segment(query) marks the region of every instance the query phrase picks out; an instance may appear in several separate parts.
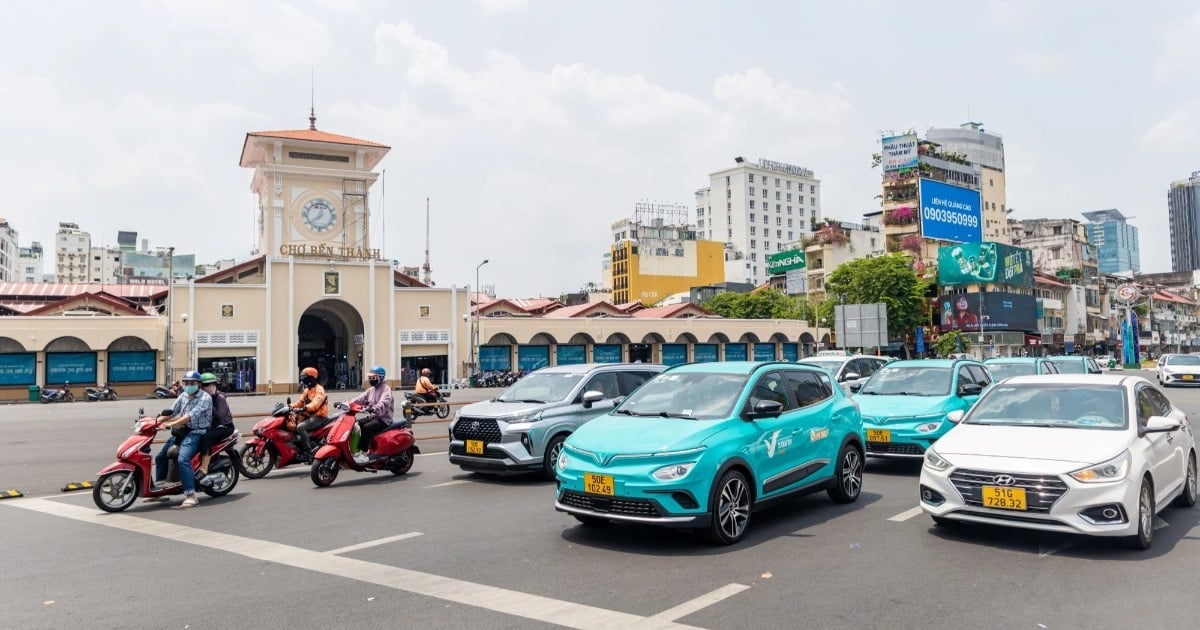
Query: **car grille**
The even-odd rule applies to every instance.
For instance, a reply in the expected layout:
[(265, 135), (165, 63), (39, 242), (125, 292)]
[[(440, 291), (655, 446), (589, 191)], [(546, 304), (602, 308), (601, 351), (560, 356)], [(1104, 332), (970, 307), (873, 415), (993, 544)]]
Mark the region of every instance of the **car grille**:
[(1054, 504), (1068, 489), (1067, 484), (1056, 476), (1051, 476), (968, 470), (956, 470), (949, 477), (956, 489), (962, 496), (967, 505), (975, 507), (983, 507), (980, 488), (985, 485), (994, 485), (993, 480), (997, 475), (1006, 474), (1014, 478), (1014, 484), (1005, 487), (1020, 488), (1025, 490), (1028, 513), (1048, 513)]
[(598, 512), (647, 517), (659, 517), (660, 513), (655, 503), (644, 499), (623, 499), (592, 496), (574, 492), (566, 491), (560, 496), (560, 502), (567, 506), (592, 510)]
[(466, 417), (460, 417), (453, 428), (453, 436), (455, 440), (481, 440), (485, 442), (499, 442), (501, 438), (501, 433), (496, 420), (492, 419), (478, 419)]
[(924, 451), (921, 447), (911, 444), (876, 442), (867, 442), (867, 454), (873, 454), (910, 455), (918, 456), (923, 455)]

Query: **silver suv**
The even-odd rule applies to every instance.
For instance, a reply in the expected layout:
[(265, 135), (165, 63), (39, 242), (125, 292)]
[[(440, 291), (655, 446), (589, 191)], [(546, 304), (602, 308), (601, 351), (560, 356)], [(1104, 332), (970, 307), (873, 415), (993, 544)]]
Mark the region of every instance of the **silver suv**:
[(555, 479), (554, 467), (565, 438), (589, 420), (609, 412), (621, 399), (667, 366), (654, 364), (580, 364), (543, 368), (521, 379), (494, 399), (466, 405), (459, 410), (450, 426), (449, 461), (468, 471), (505, 474), (538, 471), (547, 479)]
[(855, 387), (861, 387), (880, 367), (896, 359), (888, 356), (856, 355), (835, 356), (829, 355), (822, 356), (818, 355), (801, 359), (797, 363), (825, 368), (831, 372), (836, 380), (847, 394), (853, 393)]

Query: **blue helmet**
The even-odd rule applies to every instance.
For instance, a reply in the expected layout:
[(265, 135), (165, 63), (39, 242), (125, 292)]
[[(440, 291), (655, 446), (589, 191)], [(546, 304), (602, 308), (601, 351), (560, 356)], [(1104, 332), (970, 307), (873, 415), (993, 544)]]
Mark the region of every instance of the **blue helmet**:
[(191, 381), (200, 382), (202, 379), (200, 372), (194, 371), (189, 371), (182, 377), (181, 381), (186, 382)]
[(378, 376), (382, 378), (386, 378), (386, 371), (384, 367), (380, 366), (373, 366), (368, 372), (368, 374), (373, 374)]

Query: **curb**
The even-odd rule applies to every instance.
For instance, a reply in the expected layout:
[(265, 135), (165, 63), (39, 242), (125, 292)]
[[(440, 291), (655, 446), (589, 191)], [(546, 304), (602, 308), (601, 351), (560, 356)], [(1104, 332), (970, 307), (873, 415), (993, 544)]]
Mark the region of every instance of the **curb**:
[(63, 486), (61, 490), (63, 492), (75, 491), (93, 488), (93, 483), (89, 481), (84, 481), (77, 483), (69, 483)]
[(19, 490), (13, 489), (4, 491), (0, 491), (0, 500), (11, 498), (19, 498), (25, 496)]

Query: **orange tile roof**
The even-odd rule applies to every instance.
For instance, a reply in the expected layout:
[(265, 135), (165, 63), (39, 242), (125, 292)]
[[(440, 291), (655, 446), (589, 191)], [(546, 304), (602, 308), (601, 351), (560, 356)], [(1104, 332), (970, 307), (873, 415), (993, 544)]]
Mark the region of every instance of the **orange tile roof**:
[(386, 145), (352, 137), (311, 129), (289, 130), (248, 132), (247, 136), (255, 136), (340, 144), (391, 149)]
[(167, 285), (143, 285), (99, 283), (0, 283), (0, 297), (7, 298), (62, 298), (82, 294), (103, 292), (123, 298), (155, 298), (165, 295), (168, 289)]
[(716, 317), (713, 313), (697, 305), (689, 303), (681, 303), (669, 306), (649, 308), (634, 312), (633, 316), (639, 318), (671, 318), (680, 314), (684, 311), (690, 310), (699, 316), (710, 317)]
[(559, 308), (546, 313), (543, 317), (550, 318), (569, 318), (585, 316), (591, 316), (592, 311), (602, 311), (607, 314), (619, 317), (627, 317), (628, 313), (620, 309), (614, 305), (606, 301), (594, 302)]

